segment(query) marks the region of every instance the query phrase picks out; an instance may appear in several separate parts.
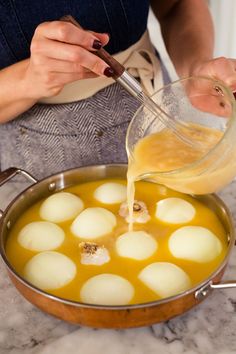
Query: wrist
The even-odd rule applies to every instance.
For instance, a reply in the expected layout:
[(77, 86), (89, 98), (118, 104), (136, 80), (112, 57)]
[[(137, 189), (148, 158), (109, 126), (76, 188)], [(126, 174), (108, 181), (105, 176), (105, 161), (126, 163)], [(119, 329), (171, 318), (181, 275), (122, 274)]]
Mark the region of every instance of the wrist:
[(19, 78), (19, 85), (21, 98), (20, 96), (19, 99), (23, 99), (25, 100), (32, 101), (32, 104), (35, 104), (41, 97), (37, 91), (37, 85), (31, 77), (30, 77), (28, 69), (29, 69), (29, 59), (27, 59), (21, 62), (21, 68)]
[(209, 56), (205, 56), (207, 57), (198, 58), (193, 60), (192, 61), (185, 64), (182, 64), (178, 71), (178, 68), (177, 71), (180, 77), (184, 77), (197, 76), (202, 74), (201, 71), (202, 67), (213, 58)]

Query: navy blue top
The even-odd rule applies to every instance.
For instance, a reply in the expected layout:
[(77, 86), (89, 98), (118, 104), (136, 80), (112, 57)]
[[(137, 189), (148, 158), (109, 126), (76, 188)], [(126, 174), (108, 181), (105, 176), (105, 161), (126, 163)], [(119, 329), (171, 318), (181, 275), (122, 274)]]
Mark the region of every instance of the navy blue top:
[(42, 22), (56, 20), (64, 15), (69, 14), (75, 17), (84, 28), (99, 32), (106, 32), (110, 33), (111, 37), (110, 41), (106, 48), (111, 54), (124, 50), (139, 40), (146, 29), (149, 5), (149, 0), (50, 0), (0, 0), (0, 69), (26, 58), (30, 56), (30, 43), (36, 27)]

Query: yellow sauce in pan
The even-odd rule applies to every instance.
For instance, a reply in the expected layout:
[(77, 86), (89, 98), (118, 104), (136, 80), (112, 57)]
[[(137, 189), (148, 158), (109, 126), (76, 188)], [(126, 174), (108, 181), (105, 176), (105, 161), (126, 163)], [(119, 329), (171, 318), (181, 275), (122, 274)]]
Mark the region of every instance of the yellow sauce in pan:
[[(73, 220), (57, 224), (64, 229), (66, 236), (64, 243), (54, 251), (60, 252), (68, 256), (77, 265), (77, 275), (70, 283), (62, 288), (48, 292), (63, 298), (76, 301), (80, 301), (80, 289), (86, 280), (96, 275), (103, 273), (111, 273), (119, 275), (129, 280), (135, 289), (135, 295), (130, 303), (142, 303), (157, 300), (158, 296), (140, 281), (137, 277), (138, 273), (146, 266), (153, 262), (165, 261), (166, 262), (171, 262), (182, 268), (189, 276), (193, 286), (207, 278), (214, 272), (225, 256), (227, 249), (227, 241), (226, 232), (219, 219), (209, 208), (192, 197), (168, 189), (153, 183), (141, 181), (136, 182), (135, 199), (145, 202), (152, 218), (145, 224), (134, 223), (133, 230), (144, 230), (151, 234), (158, 242), (159, 247), (153, 256), (143, 261), (138, 261), (120, 257), (116, 253), (114, 249), (116, 238), (123, 233), (128, 231), (128, 224), (119, 214), (120, 204), (109, 205), (100, 203), (94, 199), (93, 195), (94, 191), (97, 187), (105, 182), (117, 182), (127, 184), (125, 179), (109, 179), (81, 184), (64, 190), (77, 195), (84, 201), (85, 207), (102, 207), (107, 209), (114, 213), (117, 219), (117, 226), (112, 233), (94, 241), (100, 245), (104, 245), (109, 250), (111, 258), (110, 262), (101, 266), (87, 265), (80, 264), (80, 254), (79, 243), (85, 240), (77, 238), (70, 232), (70, 226)], [(207, 228), (217, 235), (222, 243), (223, 248), (221, 254), (211, 262), (202, 264), (200, 263), (178, 259), (173, 257), (168, 250), (168, 240), (171, 233), (175, 230), (186, 225), (193, 225), (202, 226)], [(27, 224), (33, 221), (40, 221), (39, 210), (40, 206), (44, 200), (42, 200), (25, 211), (12, 228), (9, 235), (6, 246), (6, 251), (8, 259), (18, 274), (23, 275), (24, 265), (38, 252), (33, 252), (21, 247), (17, 240), (18, 233)], [(196, 209), (196, 214), (193, 220), (189, 223), (172, 225), (158, 221), (154, 216), (155, 212), (156, 202), (166, 197), (179, 197), (190, 202)]]

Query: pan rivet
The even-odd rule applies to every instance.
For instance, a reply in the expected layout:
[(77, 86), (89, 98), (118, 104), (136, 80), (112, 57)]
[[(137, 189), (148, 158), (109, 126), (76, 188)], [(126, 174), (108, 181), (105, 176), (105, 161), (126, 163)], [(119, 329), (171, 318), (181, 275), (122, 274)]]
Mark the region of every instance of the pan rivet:
[(48, 187), (49, 191), (51, 191), (55, 190), (56, 186), (56, 184), (57, 183), (53, 182), (51, 183), (50, 183)]
[(210, 284), (208, 284), (204, 286), (200, 289), (195, 292), (195, 297), (196, 299), (201, 301), (202, 300), (208, 295), (211, 289), (211, 288)]
[(7, 223), (7, 228), (10, 229), (11, 225), (10, 219)]

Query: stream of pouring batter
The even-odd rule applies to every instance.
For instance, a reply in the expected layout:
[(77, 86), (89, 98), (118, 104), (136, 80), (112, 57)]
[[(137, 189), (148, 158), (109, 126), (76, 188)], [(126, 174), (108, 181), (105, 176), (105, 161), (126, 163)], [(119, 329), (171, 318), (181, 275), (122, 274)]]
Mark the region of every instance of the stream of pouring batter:
[[(189, 130), (189, 138), (199, 143), (201, 147), (197, 149), (193, 147), (188, 146), (175, 135), (170, 129), (166, 128), (159, 132), (147, 136), (139, 140), (135, 146), (132, 156), (129, 156), (127, 179), (127, 200), (129, 215), (129, 231), (133, 230), (133, 206), (135, 198), (135, 181), (142, 179), (142, 175), (157, 171), (156, 173), (152, 174), (152, 180), (172, 188), (170, 180), (165, 180), (162, 176), (158, 175), (158, 172), (165, 172), (179, 169), (200, 159), (209, 152), (222, 137), (223, 133), (218, 130), (209, 128), (199, 125), (191, 124), (191, 130)], [(173, 189), (181, 191), (181, 182), (183, 185), (183, 176), (181, 176), (182, 179), (175, 178)], [(191, 193), (196, 194), (201, 194), (201, 189), (199, 192), (199, 183), (195, 187), (194, 182), (191, 185)], [(204, 180), (210, 177), (206, 174), (200, 177), (202, 179), (202, 186), (204, 186)], [(186, 181), (188, 181), (188, 177), (186, 177)]]

